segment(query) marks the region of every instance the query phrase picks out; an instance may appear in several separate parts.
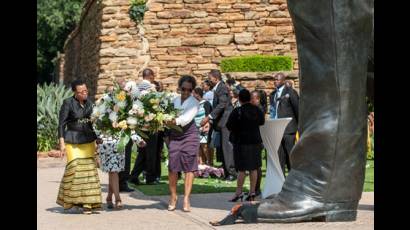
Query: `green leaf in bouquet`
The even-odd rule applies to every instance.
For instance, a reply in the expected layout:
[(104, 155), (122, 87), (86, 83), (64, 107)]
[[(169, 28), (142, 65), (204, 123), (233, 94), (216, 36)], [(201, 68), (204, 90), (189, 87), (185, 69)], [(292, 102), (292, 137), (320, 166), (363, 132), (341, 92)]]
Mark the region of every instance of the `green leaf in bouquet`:
[(146, 140), (147, 138), (148, 140), (148, 135), (143, 132), (140, 130), (135, 130), (138, 135), (142, 138)]
[(120, 139), (117, 146), (117, 152), (119, 153), (123, 153), (125, 152), (125, 148), (131, 138), (131, 136), (130, 132), (127, 132), (125, 131), (121, 133)]

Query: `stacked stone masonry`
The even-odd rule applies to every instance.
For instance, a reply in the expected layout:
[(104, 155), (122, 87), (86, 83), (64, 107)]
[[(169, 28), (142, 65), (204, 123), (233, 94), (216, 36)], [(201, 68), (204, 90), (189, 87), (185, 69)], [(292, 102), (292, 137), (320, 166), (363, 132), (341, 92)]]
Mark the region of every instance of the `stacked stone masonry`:
[[(87, 78), (98, 98), (115, 78), (141, 80), (141, 70), (146, 67), (152, 68), (156, 73), (156, 79), (162, 82), (167, 89), (175, 90), (177, 79), (184, 74), (190, 74), (196, 77), (200, 83), (210, 69), (218, 68), (222, 58), (227, 57), (257, 54), (272, 55), (287, 55), (292, 57), (294, 66), (293, 76), (297, 75), (298, 66), (295, 36), (285, 0), (147, 0), (148, 10), (145, 14), (142, 24), (138, 25), (129, 18), (128, 12), (130, 5), (129, 0), (89, 0), (85, 5), (79, 26), (68, 38), (65, 48), (64, 81), (67, 82), (76, 77)], [(237, 79), (250, 87), (258, 85), (270, 92), (274, 88), (272, 78), (266, 77), (268, 73), (249, 73), (247, 78), (239, 77)], [(235, 72), (230, 74), (235, 77)]]

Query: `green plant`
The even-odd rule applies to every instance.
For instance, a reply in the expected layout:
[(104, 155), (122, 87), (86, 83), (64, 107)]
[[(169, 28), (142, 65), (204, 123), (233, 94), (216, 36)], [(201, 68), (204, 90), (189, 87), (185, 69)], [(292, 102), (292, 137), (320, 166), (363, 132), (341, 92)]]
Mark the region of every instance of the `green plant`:
[(292, 58), (288, 56), (278, 56), (256, 55), (248, 56), (234, 57), (226, 58), (221, 61), (221, 68), (222, 72), (261, 72), (282, 71), (290, 71), (293, 67), (292, 62)]
[(146, 2), (146, 0), (131, 0), (130, 3), (131, 5), (129, 9), (129, 15), (131, 19), (137, 23), (140, 23), (143, 19), (145, 11), (147, 11)]
[(72, 95), (72, 91), (63, 85), (58, 85), (51, 83), (52, 84), (37, 85), (37, 151), (48, 151), (56, 147), (58, 143), (58, 135), (57, 131), (58, 125), (58, 119), (59, 111), (64, 99), (68, 98)]

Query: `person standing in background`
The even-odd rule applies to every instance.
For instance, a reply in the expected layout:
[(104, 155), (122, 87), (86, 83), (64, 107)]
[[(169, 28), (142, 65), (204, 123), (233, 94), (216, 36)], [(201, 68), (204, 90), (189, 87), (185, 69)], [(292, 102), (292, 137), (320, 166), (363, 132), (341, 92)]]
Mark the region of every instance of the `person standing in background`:
[(203, 127), (200, 126), (200, 122), (201, 122), (203, 118), (209, 115), (212, 109), (212, 107), (210, 103), (204, 99), (202, 98), (203, 94), (203, 92), (201, 88), (197, 87), (198, 88), (195, 88), (192, 94), (199, 102), (199, 107), (197, 115), (195, 117), (195, 121), (196, 125), (199, 130), (200, 146), (198, 159), (200, 164), (212, 165), (213, 163), (213, 157), (212, 155), (208, 155), (210, 151), (209, 152), (208, 139), (208, 133), (210, 128), (210, 124), (209, 123), (207, 124)]
[(204, 93), (203, 98), (204, 99), (208, 101), (213, 107), (213, 100), (214, 96), (213, 87), (212, 83), (207, 79), (202, 83), (202, 88)]
[(290, 158), (290, 154), (292, 149), (295, 144), (296, 140), (296, 134), (298, 130), (299, 99), (297, 92), (292, 88), (285, 85), (286, 76), (282, 73), (277, 73), (274, 78), (275, 80), (275, 85), (276, 89), (271, 93), (271, 106), (274, 106), (276, 112), (273, 116), (273, 119), (289, 117), (293, 119), (289, 123), (286, 128), (278, 151), (280, 163), (282, 168), (283, 174), (285, 177), (285, 167), (287, 166), (288, 171), (292, 170), (291, 169)]
[(209, 79), (214, 86), (214, 92), (213, 109), (211, 113), (201, 121), (201, 126), (203, 126), (209, 122), (212, 122), (212, 126), (214, 130), (220, 131), (222, 135), (221, 140), (223, 156), (223, 164), (225, 175), (225, 179), (231, 181), (235, 180), (237, 175), (234, 164), (233, 153), (233, 149), (232, 145), (229, 140), (230, 131), (226, 127), (226, 123), (228, 118), (230, 114), (233, 109), (227, 86), (225, 84), (222, 80), (222, 76), (220, 70), (214, 69), (209, 72)]

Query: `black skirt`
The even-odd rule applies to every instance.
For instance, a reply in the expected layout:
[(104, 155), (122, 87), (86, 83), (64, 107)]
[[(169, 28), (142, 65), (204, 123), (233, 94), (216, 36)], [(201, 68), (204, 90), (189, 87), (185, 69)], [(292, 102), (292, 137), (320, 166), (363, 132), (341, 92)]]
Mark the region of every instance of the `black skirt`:
[(233, 147), (234, 156), (235, 168), (238, 171), (246, 171), (255, 170), (262, 166), (261, 154), (262, 150), (262, 144), (234, 144)]

